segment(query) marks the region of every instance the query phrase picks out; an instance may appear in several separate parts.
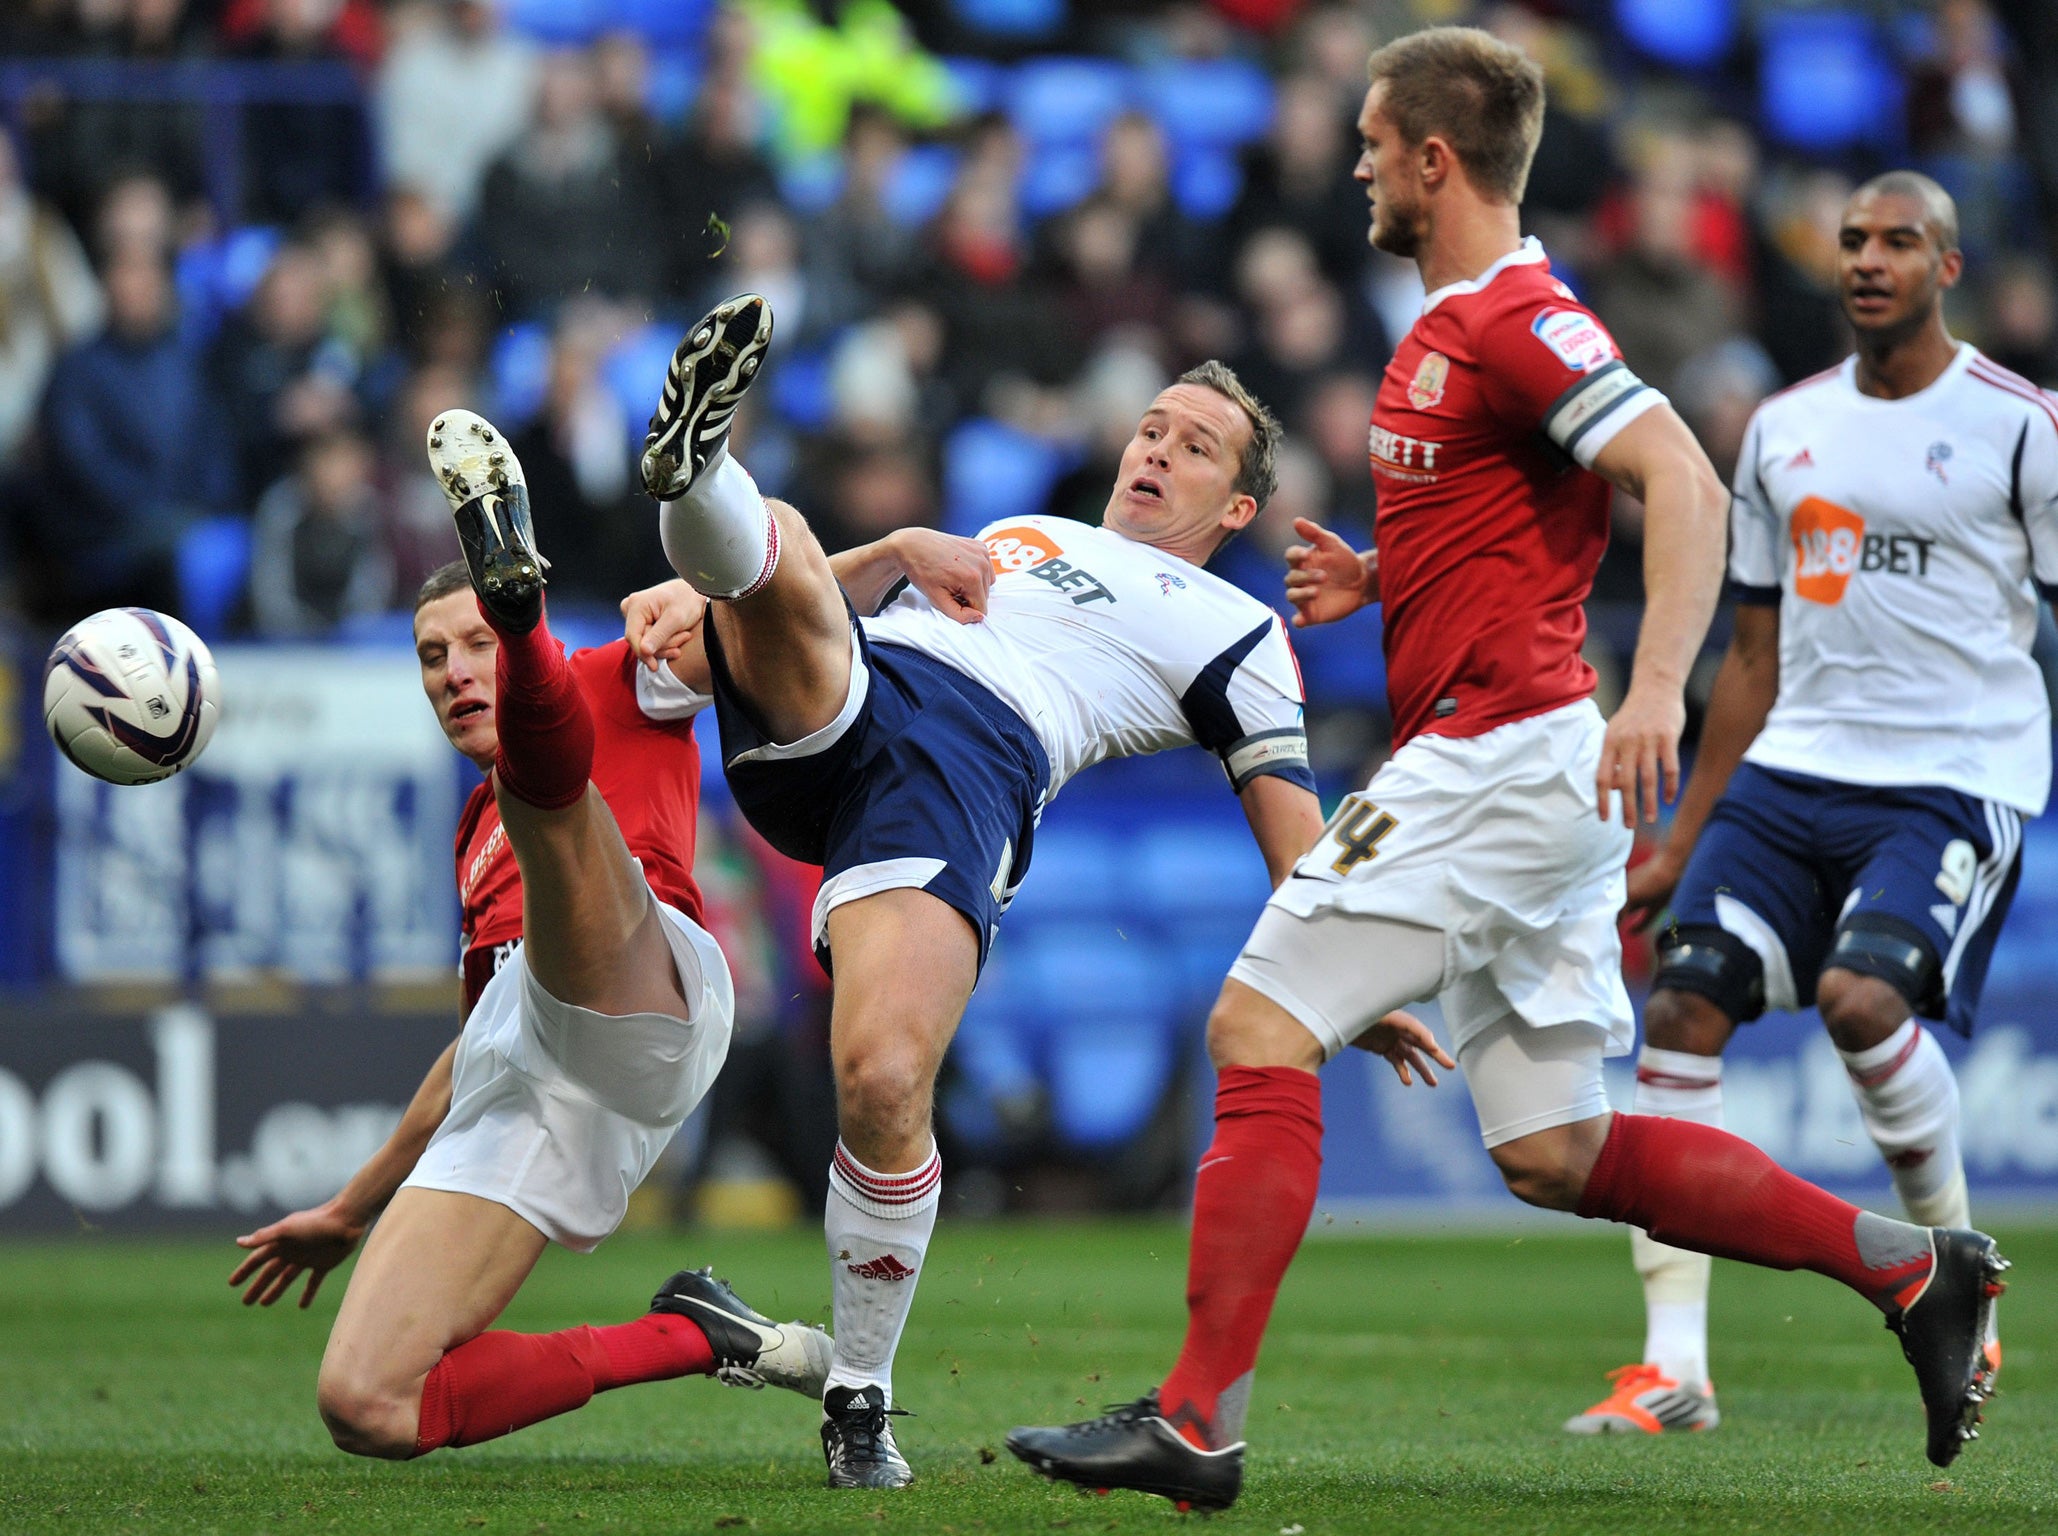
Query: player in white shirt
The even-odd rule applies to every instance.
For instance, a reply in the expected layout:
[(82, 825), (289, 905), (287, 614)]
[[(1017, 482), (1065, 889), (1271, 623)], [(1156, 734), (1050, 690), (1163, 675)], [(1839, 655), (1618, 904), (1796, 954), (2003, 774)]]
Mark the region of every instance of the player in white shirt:
[[(1971, 1226), (1958, 1134), (1958, 1091), (1947, 1059), (1915, 1015), (1969, 1034), (1988, 962), (2019, 874), (2022, 818), (2042, 812), (2050, 782), (2050, 714), (2044, 683), (2029, 654), (2039, 592), (2058, 579), (2058, 402), (1947, 333), (1940, 301), (1962, 274), (1955, 207), (1928, 177), (1893, 171), (1861, 186), (1844, 213), (1838, 266), (1842, 303), (1858, 338), (1854, 357), (1763, 402), (1749, 425), (1736, 472), (1728, 572), (1737, 605), (1734, 637), (1715, 686), (1694, 771), (1664, 845), (1629, 877), (1628, 911), (1648, 918), (1671, 902), (1638, 1065), (1636, 1112), (1721, 1123), (1721, 1051), (1736, 1027), (1767, 1011), (1818, 1007), (1911, 1221), (1951, 1229)], [(1565, 1426), (1576, 1434), (1710, 1428), (1718, 1421), (1707, 1361), (1708, 1260), (1636, 1233), (1632, 1243), (1649, 1313), (1644, 1361), (1613, 1373), (1615, 1391)], [(1999, 1370), (2000, 1344), (1989, 1333), (1988, 1368)]]
[[(704, 634), (730, 785), (745, 816), (781, 852), (825, 867), (814, 923), (818, 955), (835, 961), (832, 1038), (841, 1138), (832, 1164), (825, 1228), (832, 1268), (836, 1342), (822, 1426), (831, 1487), (901, 1487), (913, 1478), (891, 1435), (891, 1364), (934, 1222), (941, 1171), (931, 1131), (932, 1083), (1002, 915), (1027, 870), (1042, 805), (1073, 774), (1101, 760), (1198, 743), (1221, 758), (1276, 884), (1314, 841), (1323, 823), (1307, 766), (1299, 676), (1279, 617), (1200, 567), (1258, 512), (1271, 491), (1278, 424), (1222, 365), (1203, 365), (1163, 392), (1138, 423), (1099, 528), (1042, 516), (992, 526), (916, 579), (886, 540), (875, 563), (844, 564), (842, 588), (796, 510), (764, 499), (726, 450), (727, 426), (770, 341), (766, 302), (748, 294), (722, 304), (681, 343), (643, 462), (671, 563), (711, 604)], [(1375, 1027), (1369, 1044), (1399, 1055), (1437, 1048), (1422, 1026), (1399, 1014)], [(643, 638), (649, 660), (669, 652), (680, 629), (673, 621)]]

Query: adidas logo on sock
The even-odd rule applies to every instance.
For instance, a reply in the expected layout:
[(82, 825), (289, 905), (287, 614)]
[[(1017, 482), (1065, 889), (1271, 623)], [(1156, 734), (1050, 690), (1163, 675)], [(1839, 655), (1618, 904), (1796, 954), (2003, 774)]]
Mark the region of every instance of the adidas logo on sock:
[(863, 1263), (851, 1263), (846, 1265), (848, 1272), (861, 1279), (897, 1282), (913, 1278), (915, 1271), (901, 1263), (894, 1255), (888, 1253)]

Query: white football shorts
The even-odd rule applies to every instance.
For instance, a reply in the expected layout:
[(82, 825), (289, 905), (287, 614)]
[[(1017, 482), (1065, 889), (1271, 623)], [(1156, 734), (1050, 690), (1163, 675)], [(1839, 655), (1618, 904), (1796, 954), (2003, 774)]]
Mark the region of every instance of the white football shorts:
[(654, 897), (692, 1015), (689, 1020), (655, 1012), (614, 1017), (565, 1003), (548, 994), (534, 978), (519, 947), (487, 984), (463, 1030), (453, 1064), (453, 1104), (404, 1185), (474, 1195), (507, 1206), (566, 1249), (591, 1251), (620, 1224), (632, 1193), (714, 1081), (727, 1055), (733, 1026), (734, 992), (727, 964), (713, 938), (690, 918)]
[[(1609, 1055), (1625, 1054), (1633, 1045), (1635, 1024), (1622, 976), (1617, 915), (1623, 902), (1630, 830), (1597, 814), (1594, 783), (1605, 724), (1591, 701), (1582, 701), (1472, 737), (1417, 736), (1402, 746), (1360, 793), (1346, 798), (1318, 841), (1271, 898), (1229, 976), (1276, 1001), (1315, 1034), (1331, 1057), (1388, 1011), (1434, 996), (1440, 1002), (1454, 1052), (1509, 1013), (1538, 1029), (1573, 1023), (1599, 1026)], [(1388, 924), (1403, 924), (1439, 937), (1441, 950), (1401, 940)]]

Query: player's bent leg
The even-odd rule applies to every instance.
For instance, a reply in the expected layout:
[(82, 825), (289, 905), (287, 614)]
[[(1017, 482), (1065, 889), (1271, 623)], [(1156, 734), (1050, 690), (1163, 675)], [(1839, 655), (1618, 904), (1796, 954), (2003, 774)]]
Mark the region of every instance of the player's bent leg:
[(748, 708), (762, 734), (773, 743), (794, 744), (831, 724), (843, 709), (852, 686), (853, 654), (849, 609), (824, 552), (799, 512), (782, 501), (767, 502), (779, 533), (782, 553), (777, 568), (763, 588), (747, 598), (710, 605), (711, 648), (730, 689)]
[(424, 1384), (446, 1353), (481, 1335), (506, 1306), (533, 1267), (547, 1240), (540, 1231), (506, 1206), (471, 1195), (403, 1187), (374, 1227), (354, 1268), (321, 1364), (317, 1389), (320, 1412), (339, 1448), (360, 1455), (403, 1459), (418, 1454)]
[(1209, 1024), (1210, 1053), (1219, 1068), (1214, 1139), (1200, 1161), (1196, 1178), (1187, 1290), (1189, 1324), (1179, 1358), (1159, 1389), (1100, 1418), (1071, 1425), (1016, 1428), (1006, 1439), (1011, 1452), (1041, 1474), (1094, 1489), (1123, 1488), (1164, 1496), (1185, 1508), (1222, 1509), (1240, 1494), (1245, 1446), (1243, 1430), (1260, 1345), (1280, 1282), (1308, 1228), (1321, 1169), (1321, 1100), (1316, 1068), (1393, 1009), (1437, 992), (1447, 963), (1442, 932), (1384, 918), (1324, 909), (1307, 916), (1268, 904), (1226, 981)]
[(824, 1229), (832, 1270), (835, 1348), (824, 1399), (823, 1443), (831, 1487), (898, 1488), (914, 1478), (892, 1435), (892, 1366), (934, 1227), (942, 1174), (932, 1130), (934, 1080), (977, 978), (980, 946), (968, 920), (958, 910), (921, 889), (890, 889), (835, 907), (828, 915), (828, 938), (835, 965), (831, 1044), (837, 1088), (840, 1137), (830, 1172)]
[[(1630, 1246), (1646, 1304), (1646, 1344), (1640, 1361), (1610, 1372), (1611, 1389), (1602, 1399), (1564, 1423), (1565, 1431), (1577, 1434), (1706, 1430), (1719, 1422), (1708, 1366), (1707, 1318), (1712, 1262), (1707, 1255), (1657, 1242), (1641, 1229), (1630, 1229)], [(1737, 1025), (1710, 997), (1660, 984), (1645, 1006), (1643, 1047), (1638, 1057), (1634, 1112), (1682, 1119), (1718, 1127), (1722, 1124), (1721, 1051)]]

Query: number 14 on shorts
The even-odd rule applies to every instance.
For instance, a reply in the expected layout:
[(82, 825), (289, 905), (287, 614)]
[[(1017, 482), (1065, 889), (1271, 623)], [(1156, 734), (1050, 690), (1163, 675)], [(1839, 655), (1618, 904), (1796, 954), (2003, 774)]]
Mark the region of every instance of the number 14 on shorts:
[(1358, 865), (1375, 857), (1378, 845), (1398, 824), (1396, 818), (1357, 795), (1345, 797), (1323, 830), (1323, 841), (1334, 839), (1340, 850), (1330, 866), (1337, 875), (1347, 875)]

